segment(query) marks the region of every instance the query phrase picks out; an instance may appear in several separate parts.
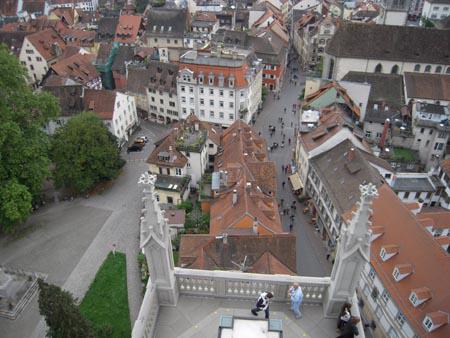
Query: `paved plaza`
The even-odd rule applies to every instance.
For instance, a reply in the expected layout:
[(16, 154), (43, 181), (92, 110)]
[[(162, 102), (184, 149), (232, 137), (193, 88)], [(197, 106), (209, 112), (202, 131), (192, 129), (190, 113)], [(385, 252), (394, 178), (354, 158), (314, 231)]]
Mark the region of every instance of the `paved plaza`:
[[(254, 302), (246, 300), (213, 298), (188, 296), (180, 296), (178, 303), (176, 307), (161, 306), (154, 337), (160, 338), (193, 338), (197, 337), (206, 338), (212, 338), (217, 337), (218, 332), (219, 320), (221, 315), (230, 315), (247, 318), (256, 318), (250, 313), (250, 309), (254, 306)], [(336, 337), (336, 320), (323, 318), (323, 310), (321, 305), (304, 305), (302, 308), (302, 319), (296, 319), (291, 311), (289, 303), (274, 303), (270, 304), (270, 318), (275, 319), (282, 319), (283, 323), (283, 338), (290, 338), (308, 337), (319, 338), (331, 338)], [(259, 315), (259, 320), (264, 317), (262, 311)]]

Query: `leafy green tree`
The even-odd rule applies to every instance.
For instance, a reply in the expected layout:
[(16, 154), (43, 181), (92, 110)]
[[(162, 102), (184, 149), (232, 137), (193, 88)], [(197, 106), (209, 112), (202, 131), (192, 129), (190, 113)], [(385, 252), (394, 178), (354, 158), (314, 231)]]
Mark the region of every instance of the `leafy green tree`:
[(99, 182), (116, 178), (120, 172), (120, 168), (124, 165), (124, 161), (120, 157), (120, 153), (116, 137), (111, 134), (100, 119), (94, 113), (88, 112), (84, 112), (70, 119), (68, 123), (57, 130), (52, 141), (52, 159), (55, 165), (54, 176), (55, 182), (57, 187), (68, 187), (73, 189), (77, 192), (85, 192)]
[(56, 98), (47, 92), (38, 93), (33, 92), (26, 82), (27, 72), (19, 63), (16, 57), (10, 54), (5, 46), (0, 45), (0, 228), (7, 231), (12, 229), (17, 222), (24, 220), (28, 217), (32, 209), (32, 201), (39, 198), (43, 182), (49, 175), (49, 168), (50, 162), (48, 157), (49, 143), (48, 136), (42, 131), (42, 126), (51, 119), (57, 116), (59, 112), (59, 107)]
[(38, 301), (40, 314), (44, 317), (48, 327), (47, 336), (53, 338), (94, 338), (94, 330), (93, 330), (89, 321), (82, 316), (77, 305), (76, 305), (73, 297), (69, 292), (62, 290), (59, 286), (50, 285), (41, 280), (38, 280), (39, 290), (39, 297)]

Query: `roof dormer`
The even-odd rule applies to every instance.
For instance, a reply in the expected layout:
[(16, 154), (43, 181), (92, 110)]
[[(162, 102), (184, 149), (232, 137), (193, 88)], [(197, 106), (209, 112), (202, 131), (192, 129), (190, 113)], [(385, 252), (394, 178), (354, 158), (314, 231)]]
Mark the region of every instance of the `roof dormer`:
[(413, 271), (413, 268), (411, 264), (399, 264), (394, 267), (392, 275), (393, 275), (394, 280), (398, 282), (410, 275)]
[(375, 227), (371, 227), (371, 232), (372, 230), (370, 241), (372, 242), (377, 239), (384, 234), (385, 231), (384, 226), (373, 226)]
[(399, 252), (399, 246), (397, 245), (385, 245), (381, 247), (380, 254), (380, 258), (384, 261), (386, 261), (395, 255)]
[(414, 307), (416, 307), (428, 300), (432, 298), (431, 290), (430, 289), (426, 287), (422, 287), (422, 288), (413, 289), (409, 297), (410, 302), (412, 303)]
[(436, 312), (429, 313), (425, 316), (423, 321), (422, 324), (426, 331), (431, 332), (432, 332), (440, 327), (449, 323), (449, 314), (443, 311), (434, 311)]

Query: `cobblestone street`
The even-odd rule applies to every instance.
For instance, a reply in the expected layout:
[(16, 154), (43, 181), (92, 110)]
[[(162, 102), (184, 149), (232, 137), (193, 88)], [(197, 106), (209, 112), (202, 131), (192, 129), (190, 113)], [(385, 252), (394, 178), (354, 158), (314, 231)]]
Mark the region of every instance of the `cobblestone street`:
[[(292, 192), (292, 188), (287, 176), (282, 169), (282, 165), (292, 164), (293, 152), (295, 148), (295, 127), (299, 120), (298, 112), (293, 113), (293, 104), (298, 105), (298, 98), (304, 86), (305, 79), (304, 74), (296, 72), (297, 78), (292, 78), (294, 74), (288, 69), (285, 76), (284, 85), (280, 93), (280, 99), (275, 99), (273, 93), (268, 94), (261, 113), (256, 119), (255, 127), (267, 141), (268, 147), (274, 143), (278, 143), (278, 148), (269, 153), (271, 160), (275, 161), (277, 165), (277, 187), (278, 185), (277, 197), (278, 201), (284, 200), (284, 208), (289, 208), (293, 201), (297, 200), (295, 196)], [(310, 217), (302, 213), (304, 205), (297, 201), (297, 207), (295, 213), (293, 232), (296, 234), (297, 240), (296, 246), (297, 260), (297, 274), (304, 276), (326, 276), (330, 274), (331, 270), (331, 265), (326, 259), (326, 252), (318, 233), (310, 223), (309, 225)], [(290, 219), (291, 214), (282, 216), (283, 225), (285, 230), (289, 232)], [(277, 127), (275, 133), (270, 137), (269, 125)], [(284, 126), (283, 130), (279, 118), (283, 118)], [(281, 146), (283, 141), (282, 133), (285, 133), (284, 143), (284, 147)], [(289, 139), (291, 139), (291, 143), (289, 146)], [(286, 183), (283, 189), (283, 182)]]

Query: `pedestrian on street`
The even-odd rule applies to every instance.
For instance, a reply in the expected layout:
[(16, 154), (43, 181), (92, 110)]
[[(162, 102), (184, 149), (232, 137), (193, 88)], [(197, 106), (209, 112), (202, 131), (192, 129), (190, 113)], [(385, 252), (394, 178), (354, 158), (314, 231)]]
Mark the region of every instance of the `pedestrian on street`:
[(303, 294), (301, 288), (298, 283), (294, 283), (290, 289), (289, 288), (288, 296), (290, 297), (291, 303), (291, 309), (294, 313), (296, 319), (300, 319), (302, 316), (300, 311), (300, 307), (303, 299)]
[(284, 141), (282, 141), (281, 144), (281, 148), (284, 148)]
[(261, 132), (259, 132), (258, 135), (261, 136)]
[(293, 213), (290, 217), (291, 221), (293, 222), (295, 218), (295, 216)]
[(345, 324), (342, 330), (342, 334), (336, 338), (354, 338), (354, 337), (359, 335), (359, 331), (357, 327), (357, 325), (360, 321), (360, 317), (352, 316), (349, 321)]
[(282, 184), (283, 190), (285, 187), (285, 181), (283, 181)]
[(289, 226), (290, 232), (294, 231), (293, 230), (293, 226), (292, 222)]
[(288, 139), (288, 143), (290, 146), (291, 142), (291, 138)]
[(284, 170), (284, 165), (281, 166), (282, 170), (283, 172)]
[(284, 109), (284, 113), (286, 113), (287, 108), (285, 106)]
[(285, 212), (288, 216), (290, 212), (290, 210), (291, 209), (287, 208), (286, 207)]
[(273, 299), (273, 294), (270, 292), (262, 292), (258, 298), (256, 305), (256, 307), (251, 310), (252, 314), (256, 316), (258, 316), (258, 312), (264, 310), (265, 312), (265, 318), (269, 320), (269, 301), (272, 297)]

